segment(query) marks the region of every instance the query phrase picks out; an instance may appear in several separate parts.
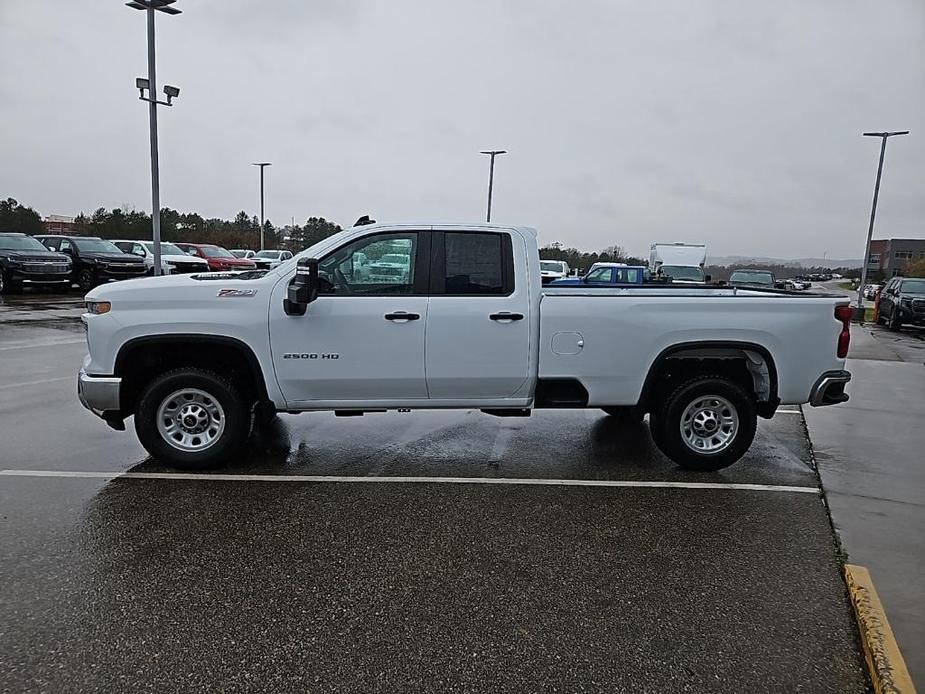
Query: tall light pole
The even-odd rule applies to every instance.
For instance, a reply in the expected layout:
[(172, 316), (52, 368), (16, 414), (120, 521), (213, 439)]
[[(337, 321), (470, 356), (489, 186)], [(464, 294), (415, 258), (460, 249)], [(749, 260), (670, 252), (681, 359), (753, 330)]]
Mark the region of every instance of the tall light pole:
[[(153, 250), (153, 275), (161, 275), (161, 252), (158, 151), (157, 124), (157, 105), (172, 106), (171, 100), (179, 95), (179, 88), (165, 84), (164, 90), (167, 100), (163, 102), (157, 100), (155, 94), (157, 90), (155, 68), (155, 10), (171, 15), (181, 14), (181, 10), (171, 7), (177, 0), (134, 0), (125, 4), (133, 9), (144, 10), (147, 14), (147, 58), (148, 78), (136, 78), (136, 86), (140, 93), (139, 99), (149, 102), (149, 118), (152, 186), (152, 228)], [(145, 97), (145, 90), (149, 91), (150, 96)]]
[(264, 250), (264, 168), (273, 164), (268, 162), (252, 163), (252, 165), (260, 167), (260, 250)]
[(855, 316), (855, 320), (864, 321), (864, 289), (867, 279), (871, 241), (873, 232), (885, 153), (886, 144), (889, 137), (908, 134), (910, 131), (896, 131), (892, 132), (865, 132), (862, 136), (881, 137), (881, 144), (879, 160), (867, 237), (862, 265), (862, 273), (861, 280), (858, 290), (858, 304)]
[(486, 221), (490, 223), (491, 219), (492, 193), (493, 189), (493, 174), (496, 156), (506, 154), (507, 152), (503, 150), (489, 150), (487, 151), (480, 151), (481, 154), (490, 156), (490, 167), (488, 191), (488, 200)]

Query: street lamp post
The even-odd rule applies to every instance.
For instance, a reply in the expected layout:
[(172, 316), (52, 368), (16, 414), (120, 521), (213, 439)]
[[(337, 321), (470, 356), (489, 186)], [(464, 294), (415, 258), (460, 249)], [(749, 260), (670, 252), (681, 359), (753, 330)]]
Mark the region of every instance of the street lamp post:
[(264, 250), (264, 168), (273, 164), (268, 162), (252, 163), (252, 165), (260, 167), (260, 250)]
[(490, 156), (490, 169), (488, 191), (488, 197), (486, 221), (490, 223), (491, 219), (492, 193), (493, 189), (493, 175), (495, 160), (495, 156), (506, 154), (507, 152), (503, 150), (490, 150), (486, 151), (480, 151), (481, 154)]
[(860, 284), (858, 288), (858, 301), (855, 316), (856, 320), (863, 321), (864, 317), (864, 290), (867, 279), (870, 251), (881, 180), (886, 144), (889, 137), (908, 134), (910, 131), (896, 131), (892, 132), (865, 132), (862, 136), (881, 137), (881, 145), (877, 172), (868, 231), (862, 265), (862, 274)]
[[(131, 8), (145, 11), (147, 15), (147, 56), (148, 78), (136, 78), (136, 86), (140, 93), (139, 99), (149, 102), (149, 118), (151, 161), (152, 195), (153, 275), (161, 275), (161, 252), (158, 151), (157, 124), (157, 105), (172, 106), (171, 100), (179, 95), (179, 88), (165, 84), (164, 90), (167, 100), (162, 102), (156, 99), (155, 43), (155, 10), (171, 15), (180, 14), (181, 10), (171, 7), (177, 0), (134, 0), (125, 4)], [(145, 96), (146, 89), (150, 96)]]

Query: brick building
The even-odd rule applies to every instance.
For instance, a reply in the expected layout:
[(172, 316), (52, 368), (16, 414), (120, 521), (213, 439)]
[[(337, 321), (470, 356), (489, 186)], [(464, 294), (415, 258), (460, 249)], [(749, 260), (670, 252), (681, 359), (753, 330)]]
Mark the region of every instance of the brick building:
[(46, 232), (52, 234), (73, 234), (77, 232), (77, 229), (74, 216), (53, 215), (47, 215), (43, 221)]
[(870, 252), (868, 259), (868, 273), (880, 272), (883, 279), (901, 274), (902, 270), (909, 264), (925, 257), (925, 239), (879, 239), (871, 241)]

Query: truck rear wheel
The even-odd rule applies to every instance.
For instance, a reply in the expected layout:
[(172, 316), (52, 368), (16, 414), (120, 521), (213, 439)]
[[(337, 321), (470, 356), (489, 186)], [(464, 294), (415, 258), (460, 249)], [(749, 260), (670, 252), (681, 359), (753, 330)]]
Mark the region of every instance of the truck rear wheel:
[(135, 415), (136, 432), (143, 446), (154, 457), (172, 466), (185, 469), (203, 469), (223, 466), (235, 457), (250, 436), (253, 420), (253, 415), (247, 401), (230, 381), (211, 371), (195, 368), (187, 368), (170, 371), (154, 379), (143, 391), (138, 400)]
[(750, 447), (756, 431), (757, 417), (753, 400), (743, 388), (729, 379), (719, 376), (705, 376), (690, 380), (678, 387), (665, 401), (658, 415), (650, 418), (653, 440), (664, 454), (684, 469), (699, 471), (714, 471), (727, 467), (740, 459)]

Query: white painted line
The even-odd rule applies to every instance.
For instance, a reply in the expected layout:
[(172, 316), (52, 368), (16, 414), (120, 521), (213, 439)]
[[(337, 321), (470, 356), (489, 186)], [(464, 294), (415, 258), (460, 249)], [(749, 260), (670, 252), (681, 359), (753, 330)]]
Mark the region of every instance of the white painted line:
[(110, 479), (158, 479), (206, 481), (231, 481), (285, 483), (358, 483), (469, 484), (537, 486), (571, 486), (594, 487), (712, 489), (804, 493), (819, 494), (819, 488), (812, 487), (737, 483), (617, 480), (460, 477), (432, 477), (426, 476), (404, 477), (395, 476), (375, 477), (303, 475), (268, 475), (209, 473), (155, 472), (126, 472), (31, 470), (6, 469), (0, 471), (0, 476), (21, 477), (89, 478)]
[(45, 341), (40, 341), (24, 344), (0, 347), (0, 351), (6, 351), (24, 349), (29, 349), (41, 347), (51, 347), (63, 345), (68, 345), (86, 343), (85, 337), (80, 339)]
[(69, 376), (65, 377), (59, 377), (25, 382), (0, 385), (0, 390), (8, 388), (23, 387), (23, 386), (36, 385), (61, 381), (76, 381), (75, 376)]

